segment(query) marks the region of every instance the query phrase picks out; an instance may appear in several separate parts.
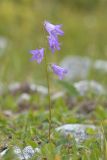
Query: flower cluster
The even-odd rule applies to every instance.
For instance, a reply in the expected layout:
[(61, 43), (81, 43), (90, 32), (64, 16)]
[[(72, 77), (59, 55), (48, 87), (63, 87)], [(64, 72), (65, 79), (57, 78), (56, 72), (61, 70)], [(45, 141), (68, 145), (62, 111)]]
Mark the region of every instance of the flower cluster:
[[(58, 36), (63, 36), (64, 34), (64, 33), (61, 29), (62, 25), (54, 25), (47, 21), (45, 21), (44, 24), (44, 26), (49, 35), (48, 38), (49, 47), (52, 53), (53, 53), (57, 50), (60, 50), (60, 44), (58, 40)], [(31, 61), (36, 60), (38, 64), (39, 62), (39, 65), (42, 61), (44, 57), (44, 48), (40, 48), (42, 49), (31, 50), (30, 52), (32, 55)], [(57, 76), (58, 74), (58, 76), (60, 80), (63, 79), (63, 78), (67, 72), (67, 70), (55, 64), (52, 64), (51, 67), (53, 71)]]
[(54, 25), (50, 23), (47, 21), (45, 21), (44, 24), (46, 30), (49, 34), (48, 39), (49, 45), (52, 52), (53, 54), (55, 51), (56, 50), (60, 50), (60, 44), (58, 40), (58, 35), (62, 36), (64, 33), (61, 29), (61, 26), (63, 25)]

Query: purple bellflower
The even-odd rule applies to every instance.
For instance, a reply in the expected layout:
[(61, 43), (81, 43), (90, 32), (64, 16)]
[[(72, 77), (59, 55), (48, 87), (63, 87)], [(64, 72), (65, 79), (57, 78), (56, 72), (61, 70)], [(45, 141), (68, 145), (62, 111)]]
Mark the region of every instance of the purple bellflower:
[(44, 56), (44, 48), (40, 48), (42, 49), (31, 50), (30, 52), (33, 56), (32, 55), (31, 61), (36, 60), (38, 64), (40, 64)]
[(64, 34), (64, 33), (61, 29), (62, 25), (54, 25), (47, 21), (45, 21), (44, 24), (46, 31), (50, 34), (48, 35), (52, 35), (56, 37), (58, 35), (63, 36)]
[(61, 67), (56, 65), (57, 64), (52, 64), (52, 66), (51, 66), (53, 71), (57, 76), (58, 74), (58, 76), (61, 81), (64, 77), (66, 73), (67, 75), (67, 70)]
[(56, 50), (60, 50), (60, 43), (58, 42), (58, 38), (53, 36), (54, 35), (50, 35), (49, 37), (48, 35), (48, 41), (50, 48), (53, 54), (55, 51)]

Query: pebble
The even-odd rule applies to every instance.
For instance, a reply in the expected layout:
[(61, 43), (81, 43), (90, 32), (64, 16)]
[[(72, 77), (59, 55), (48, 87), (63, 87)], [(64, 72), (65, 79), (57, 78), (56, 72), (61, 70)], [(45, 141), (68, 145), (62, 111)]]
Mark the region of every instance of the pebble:
[(30, 100), (31, 96), (27, 93), (22, 93), (17, 100), (17, 102), (16, 102), (19, 107), (19, 108), (21, 111), (25, 109), (25, 110), (29, 108), (30, 106)]
[(1, 48), (3, 49), (7, 47), (7, 39), (4, 37), (0, 36), (0, 48)]
[(60, 98), (63, 98), (65, 96), (65, 92), (64, 91), (60, 91), (55, 93), (51, 96), (51, 100), (56, 100)]
[(107, 61), (101, 60), (96, 60), (93, 67), (97, 70), (105, 72), (107, 72)]
[(6, 52), (4, 52), (7, 47), (8, 43), (8, 40), (4, 37), (0, 36), (0, 56), (1, 56)]
[(37, 92), (41, 94), (42, 95), (47, 95), (48, 93), (48, 88), (44, 86), (40, 85), (36, 85), (36, 88)]
[(26, 93), (22, 93), (19, 97), (17, 102), (20, 104), (21, 103), (28, 102), (30, 99), (30, 95)]
[(20, 86), (21, 88), (20, 83), (16, 82), (14, 83), (9, 84), (8, 89), (10, 93), (14, 95), (15, 94), (20, 91)]
[(32, 158), (35, 153), (39, 153), (40, 151), (40, 149), (38, 148), (34, 148), (31, 146), (26, 146), (22, 151), (19, 147), (15, 146), (14, 148), (14, 152), (18, 157), (20, 160), (26, 160)]
[(0, 157), (2, 157), (7, 153), (8, 149), (3, 150), (0, 154)]

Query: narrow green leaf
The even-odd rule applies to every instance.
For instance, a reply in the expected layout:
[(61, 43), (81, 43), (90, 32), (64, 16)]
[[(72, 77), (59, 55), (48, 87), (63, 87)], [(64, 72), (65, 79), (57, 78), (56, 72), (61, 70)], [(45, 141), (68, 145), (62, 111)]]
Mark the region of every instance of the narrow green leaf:
[(69, 94), (71, 96), (78, 96), (79, 94), (77, 90), (74, 86), (74, 85), (71, 84), (65, 81), (62, 81), (58, 80), (57, 82), (65, 88), (63, 89), (67, 89), (66, 90)]

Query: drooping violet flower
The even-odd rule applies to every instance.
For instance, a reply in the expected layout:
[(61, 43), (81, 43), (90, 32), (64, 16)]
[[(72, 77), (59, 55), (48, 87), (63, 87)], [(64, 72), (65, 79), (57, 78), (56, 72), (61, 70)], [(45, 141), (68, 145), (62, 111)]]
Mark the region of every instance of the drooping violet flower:
[(33, 56), (32, 55), (31, 61), (36, 60), (38, 64), (40, 64), (44, 56), (44, 48), (40, 48), (42, 49), (31, 50), (30, 52)]
[(56, 65), (57, 64), (52, 64), (51, 66), (53, 71), (57, 76), (58, 74), (58, 76), (61, 81), (64, 77), (66, 73), (67, 75), (67, 70), (61, 67)]
[(64, 33), (61, 29), (62, 25), (54, 25), (47, 21), (45, 21), (44, 24), (46, 30), (49, 34), (50, 35), (57, 36), (58, 35), (63, 36), (64, 34)]
[(50, 48), (53, 54), (55, 51), (56, 50), (60, 50), (60, 43), (58, 42), (58, 38), (53, 36), (54, 35), (50, 35), (49, 37), (48, 35), (48, 41)]

